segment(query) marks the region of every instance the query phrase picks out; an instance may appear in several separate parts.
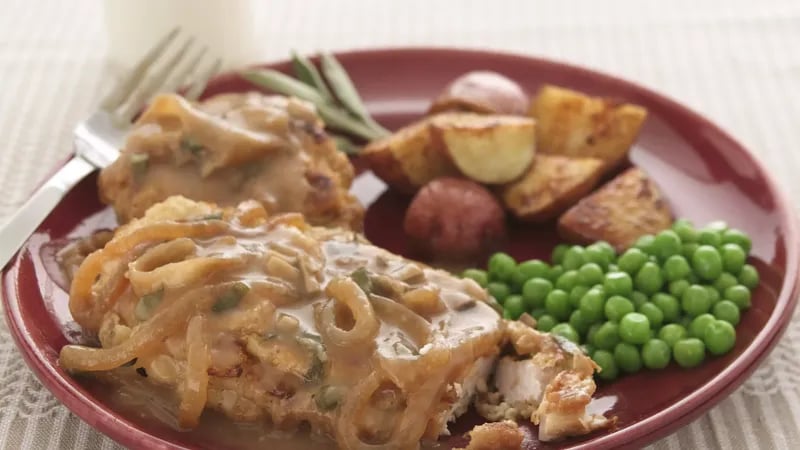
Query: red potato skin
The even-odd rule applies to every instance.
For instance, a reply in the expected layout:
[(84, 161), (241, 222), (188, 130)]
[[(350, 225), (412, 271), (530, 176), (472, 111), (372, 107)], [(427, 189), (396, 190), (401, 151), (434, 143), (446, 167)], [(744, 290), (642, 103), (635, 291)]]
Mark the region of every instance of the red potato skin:
[(429, 109), (428, 114), (432, 114), (445, 111), (464, 111), (488, 114), (526, 115), (529, 108), (529, 97), (521, 87), (514, 81), (498, 73), (489, 71), (473, 71), (464, 74), (451, 81), (434, 101)]
[(451, 177), (442, 177), (429, 182), (418, 192), (407, 209), (404, 221), (404, 231), (411, 240), (415, 249), (427, 257), (450, 261), (467, 260), (481, 256), (495, 249), (506, 236), (505, 213), (501, 205), (485, 187), (470, 180)]

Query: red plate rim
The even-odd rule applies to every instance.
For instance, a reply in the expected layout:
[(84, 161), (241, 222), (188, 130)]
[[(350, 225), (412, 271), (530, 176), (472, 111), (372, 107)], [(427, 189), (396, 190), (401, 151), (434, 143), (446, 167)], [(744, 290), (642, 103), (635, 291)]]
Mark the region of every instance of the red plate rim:
[[(599, 78), (609, 83), (631, 87), (644, 97), (717, 132), (733, 148), (763, 175), (765, 181), (775, 198), (782, 226), (786, 233), (787, 260), (785, 276), (774, 310), (765, 326), (743, 353), (726, 368), (683, 399), (657, 413), (619, 430), (570, 447), (576, 449), (624, 447), (638, 447), (670, 433), (708, 410), (728, 395), (746, 379), (772, 350), (788, 326), (797, 303), (800, 290), (798, 263), (800, 252), (790, 250), (800, 248), (798, 241), (798, 224), (788, 196), (759, 161), (740, 143), (717, 125), (693, 110), (666, 96), (639, 84), (589, 68), (550, 59), (508, 52), (452, 47), (390, 47), (336, 52), (336, 56), (345, 64), (390, 54), (402, 54), (406, 56), (431, 57), (457, 54), (462, 56), (476, 58), (502, 58), (510, 62), (544, 64), (585, 76)], [(21, 251), (4, 269), (0, 281), (6, 321), (11, 334), (25, 361), (40, 381), (67, 407), (90, 425), (123, 445), (138, 448), (183, 449), (188, 447), (180, 446), (138, 429), (133, 423), (121, 418), (80, 391), (50, 364), (44, 349), (37, 347), (24, 323), (17, 301), (17, 273), (25, 252)], [(283, 60), (262, 66), (288, 67), (288, 61)], [(233, 73), (219, 75), (215, 80), (237, 76)], [(13, 286), (9, 286), (6, 280), (14, 280)]]

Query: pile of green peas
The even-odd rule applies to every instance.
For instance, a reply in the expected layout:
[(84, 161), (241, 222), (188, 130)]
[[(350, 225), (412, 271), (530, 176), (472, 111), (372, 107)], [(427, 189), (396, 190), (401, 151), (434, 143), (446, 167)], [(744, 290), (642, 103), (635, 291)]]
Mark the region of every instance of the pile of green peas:
[(525, 312), (536, 318), (536, 329), (559, 335), (580, 345), (602, 370), (596, 375), (602, 380), (613, 380), (622, 373), (633, 373), (643, 368), (662, 369), (673, 360), (681, 367), (690, 368), (702, 363), (707, 354), (722, 355), (733, 349), (736, 339), (735, 326), (739, 323), (741, 312), (751, 306), (751, 294), (760, 281), (756, 268), (746, 262), (751, 248), (751, 239), (744, 232), (729, 227), (723, 222), (714, 222), (698, 230), (689, 220), (681, 219), (673, 223), (672, 227), (657, 234), (642, 236), (632, 247), (618, 256), (612, 246), (602, 241), (586, 246), (557, 245), (553, 252), (551, 265), (538, 259), (518, 263), (506, 253), (496, 253), (489, 259), (488, 270), (468, 269), (462, 275), (478, 282), (502, 305), (504, 318), (516, 320)]

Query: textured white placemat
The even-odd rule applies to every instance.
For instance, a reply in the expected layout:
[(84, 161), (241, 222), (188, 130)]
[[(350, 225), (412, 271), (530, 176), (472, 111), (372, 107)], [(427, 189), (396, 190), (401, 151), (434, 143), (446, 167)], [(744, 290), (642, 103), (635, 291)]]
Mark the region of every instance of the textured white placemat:
[[(800, 193), (800, 150), (800, 4), (797, 0), (741, 1), (674, 0), (669, 2), (561, 0), (557, 2), (513, 1), (335, 1), (264, 1), (258, 20), (266, 31), (263, 59), (283, 58), (291, 48), (303, 51), (389, 45), (444, 45), (511, 50), (564, 60), (607, 71), (657, 89), (702, 112), (736, 136), (760, 158), (796, 199)], [(104, 56), (106, 44), (101, 1), (0, 0), (0, 173), (0, 222), (28, 196), (32, 188), (68, 151), (71, 126), (91, 110), (108, 71)], [(655, 444), (655, 449), (692, 448), (798, 448), (800, 435), (800, 319), (798, 314), (776, 350), (744, 386), (699, 420)], [(0, 449), (110, 449), (118, 446), (72, 415), (43, 388), (22, 362), (3, 323), (0, 327)]]

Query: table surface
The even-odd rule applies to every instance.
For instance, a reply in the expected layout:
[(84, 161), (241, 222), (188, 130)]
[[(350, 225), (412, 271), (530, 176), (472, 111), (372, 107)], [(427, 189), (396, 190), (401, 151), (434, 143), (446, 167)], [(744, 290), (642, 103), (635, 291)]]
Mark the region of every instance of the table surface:
[[(507, 50), (562, 60), (609, 72), (654, 88), (705, 114), (739, 139), (759, 157), (795, 199), (800, 195), (800, 150), (800, 23), (800, 2), (796, 0), (745, 1), (739, 0), (714, 1), (674, 0), (669, 2), (561, 0), (557, 2), (422, 0), (400, 2), (341, 0), (334, 2), (319, 0), (298, 2), (273, 0), (256, 18), (266, 32), (262, 60), (282, 59), (291, 48), (304, 52), (374, 46), (440, 45)], [(35, 184), (68, 153), (72, 126), (93, 109), (110, 71), (106, 58), (107, 40), (103, 20), (103, 2), (88, 0), (0, 0), (0, 84), (3, 90), (0, 115), (0, 222), (24, 201)], [(796, 314), (790, 328), (769, 358), (741, 388), (696, 422), (654, 444), (654, 448), (796, 448), (800, 439), (800, 314)], [(119, 446), (78, 419), (56, 401), (26, 367), (13, 344), (4, 322), (0, 322), (0, 449), (111, 449)]]

